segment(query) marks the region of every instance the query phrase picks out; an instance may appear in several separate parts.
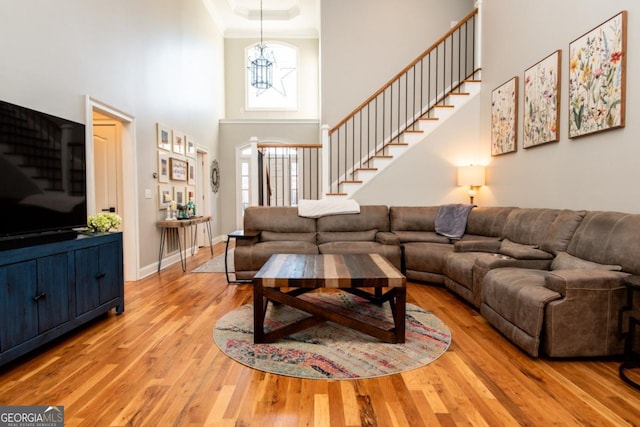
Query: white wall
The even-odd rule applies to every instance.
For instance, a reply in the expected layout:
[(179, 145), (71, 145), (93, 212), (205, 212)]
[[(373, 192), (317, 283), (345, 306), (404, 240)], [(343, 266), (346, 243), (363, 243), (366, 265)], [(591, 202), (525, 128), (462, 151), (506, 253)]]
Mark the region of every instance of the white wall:
[[(637, 166), (640, 158), (640, 123), (635, 118), (640, 102), (640, 89), (636, 77), (640, 70), (640, 59), (637, 48), (640, 44), (640, 4), (634, 0), (622, 0), (611, 2), (576, 0), (527, 2), (507, 0), (485, 0), (483, 11), (483, 81), (480, 137), (485, 157), (490, 163), (488, 176), (491, 197), (484, 199), (484, 204), (530, 206), (601, 210), (616, 210), (635, 213), (640, 212)], [(568, 85), (569, 43), (623, 10), (628, 10), (628, 31), (626, 127), (572, 139), (568, 139)], [(528, 149), (522, 149), (523, 74), (525, 70), (557, 49), (562, 49), (560, 141)], [(513, 76), (520, 77), (518, 149), (516, 153), (490, 158), (490, 103), (491, 91)]]
[(473, 10), (473, 0), (407, 0), (390, 2), (386, 0), (322, 0), (321, 5), (321, 120), (323, 124), (335, 125), (428, 48), (451, 28), (452, 21), (459, 21)]
[[(157, 209), (157, 181), (151, 177), (157, 168), (155, 126), (158, 121), (193, 136), (197, 144), (209, 150), (214, 158), (217, 151), (217, 122), (224, 115), (223, 63), (223, 40), (200, 0), (112, 0), (108, 1), (64, 0), (49, 1), (31, 0), (0, 0), (0, 51), (2, 55), (0, 70), (0, 99), (80, 122), (85, 122), (85, 94), (135, 117), (137, 152), (137, 175), (140, 253), (140, 265), (144, 267), (157, 261), (159, 237), (155, 222), (165, 214)], [(153, 199), (144, 199), (144, 189), (152, 189)], [(216, 222), (214, 230), (220, 229)]]

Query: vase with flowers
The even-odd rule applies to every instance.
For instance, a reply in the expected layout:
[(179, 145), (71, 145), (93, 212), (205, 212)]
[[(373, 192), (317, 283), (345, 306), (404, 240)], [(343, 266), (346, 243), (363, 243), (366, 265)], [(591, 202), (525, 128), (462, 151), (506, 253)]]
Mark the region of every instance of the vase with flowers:
[(120, 227), (121, 223), (121, 217), (115, 213), (107, 212), (102, 212), (97, 214), (89, 216), (87, 220), (87, 226), (90, 232), (99, 232), (103, 233), (112, 230), (116, 230)]

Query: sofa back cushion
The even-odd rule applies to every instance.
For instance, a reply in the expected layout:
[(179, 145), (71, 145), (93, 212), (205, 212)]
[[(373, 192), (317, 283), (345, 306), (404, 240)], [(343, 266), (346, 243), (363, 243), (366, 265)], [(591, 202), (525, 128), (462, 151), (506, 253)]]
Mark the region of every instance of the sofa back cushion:
[(435, 230), (435, 220), (440, 206), (429, 206), (427, 207), (389, 207), (390, 226), (392, 232), (403, 231), (434, 232)]
[(516, 208), (511, 207), (475, 207), (469, 214), (467, 221), (466, 234), (490, 237), (498, 237), (502, 236), (507, 217), (511, 211)]
[(540, 245), (540, 249), (553, 254), (558, 254), (567, 250), (570, 240), (586, 214), (584, 210), (577, 211), (569, 210), (562, 210), (547, 230)]
[(532, 245), (539, 247), (547, 234), (549, 229), (561, 211), (556, 209), (532, 208), (518, 208), (510, 212), (506, 221), (503, 233), (503, 237), (513, 242), (528, 245)]
[(614, 212), (593, 211), (587, 213), (574, 234), (567, 249), (568, 253), (579, 258), (601, 264), (620, 265), (623, 271), (634, 274), (640, 274), (640, 214), (630, 214)]
[(315, 241), (316, 223), (316, 219), (300, 217), (297, 213), (297, 208), (293, 207), (278, 207), (252, 206), (245, 209), (244, 218), (244, 230), (247, 232), (261, 232), (260, 240), (265, 241), (288, 240)]
[(447, 237), (440, 235), (435, 232), (435, 220), (440, 206), (416, 207), (406, 207), (389, 207), (390, 228), (393, 233), (398, 237), (401, 243), (412, 242), (423, 242), (450, 243)]
[(389, 232), (389, 212), (387, 206), (370, 205), (360, 206), (360, 213), (354, 214), (344, 214), (323, 216), (317, 219), (318, 240), (319, 244), (341, 241), (375, 241), (375, 236), (378, 231), (385, 232)]
[(318, 235), (317, 243), (320, 244), (342, 241), (340, 242), (351, 241), (367, 241), (372, 242), (376, 240), (377, 229), (371, 229), (373, 230), (361, 231), (352, 231), (330, 232), (319, 232)]

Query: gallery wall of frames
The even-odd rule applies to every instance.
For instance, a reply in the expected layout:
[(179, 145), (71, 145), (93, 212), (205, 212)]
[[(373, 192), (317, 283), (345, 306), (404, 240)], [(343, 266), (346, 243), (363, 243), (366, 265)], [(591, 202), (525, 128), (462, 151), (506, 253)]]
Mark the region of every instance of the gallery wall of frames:
[(168, 208), (174, 203), (178, 205), (185, 205), (191, 198), (195, 198), (196, 173), (195, 168), (196, 149), (194, 139), (180, 131), (157, 122), (157, 152), (158, 170), (157, 174), (158, 186), (158, 209), (163, 210)]

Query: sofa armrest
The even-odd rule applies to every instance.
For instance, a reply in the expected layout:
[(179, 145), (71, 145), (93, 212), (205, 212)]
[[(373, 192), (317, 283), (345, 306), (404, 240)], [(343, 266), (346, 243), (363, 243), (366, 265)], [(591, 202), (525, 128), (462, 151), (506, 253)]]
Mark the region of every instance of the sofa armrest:
[(377, 243), (388, 245), (394, 245), (399, 246), (400, 244), (400, 240), (398, 236), (391, 232), (377, 232), (376, 235), (375, 239)]
[(459, 240), (454, 243), (454, 252), (483, 252), (496, 253), (500, 250), (501, 241), (497, 240)]
[(233, 236), (235, 239), (235, 246), (251, 246), (260, 242), (261, 231), (255, 231), (253, 232), (246, 233), (242, 236)]
[(574, 270), (555, 270), (550, 272), (545, 278), (545, 287), (560, 293), (564, 298), (569, 294), (575, 294), (588, 291), (602, 291), (619, 289), (625, 287), (624, 278), (628, 276), (628, 273), (604, 270), (584, 269), (578, 269)]

